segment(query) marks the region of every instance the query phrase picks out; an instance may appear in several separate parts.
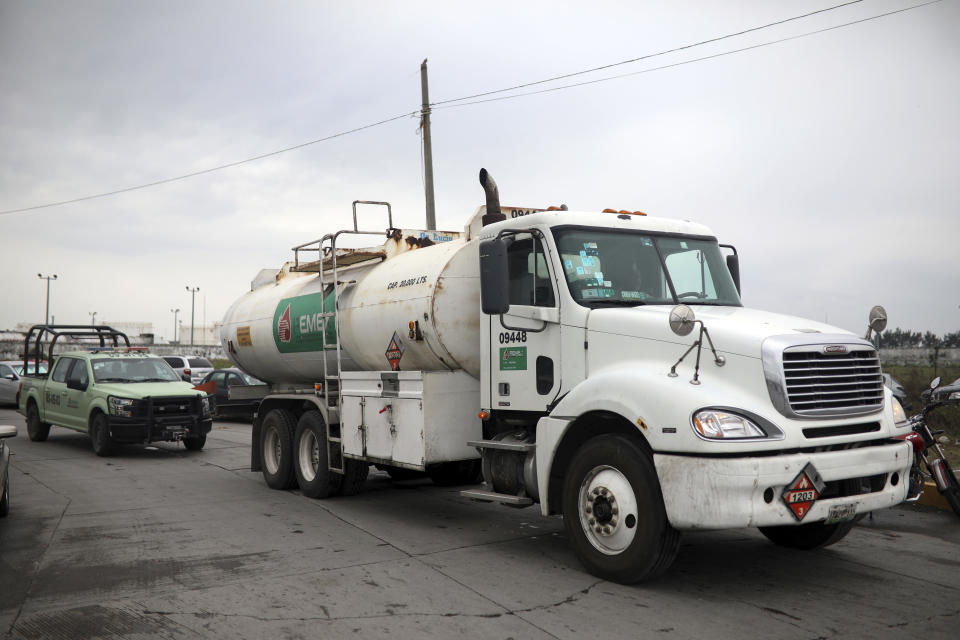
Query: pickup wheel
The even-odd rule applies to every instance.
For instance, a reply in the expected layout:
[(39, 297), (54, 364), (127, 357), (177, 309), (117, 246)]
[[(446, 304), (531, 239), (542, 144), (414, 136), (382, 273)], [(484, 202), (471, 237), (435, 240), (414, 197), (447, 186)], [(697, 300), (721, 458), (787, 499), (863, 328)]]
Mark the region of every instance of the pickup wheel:
[(667, 570), (676, 558), (681, 534), (668, 523), (657, 476), (650, 457), (635, 441), (620, 435), (604, 435), (589, 440), (574, 457), (566, 473), (563, 495), (564, 524), (577, 556), (591, 574), (624, 585), (658, 576)]
[(93, 450), (96, 455), (102, 457), (111, 456), (114, 451), (114, 444), (110, 435), (109, 424), (107, 416), (103, 413), (99, 413), (94, 416), (90, 426), (90, 436)]
[(290, 411), (283, 409), (273, 409), (264, 416), (261, 431), (261, 442), (260, 450), (262, 474), (266, 483), (270, 488), (281, 490), (293, 488), (296, 483), (293, 471), (293, 440), (296, 424), (294, 416)]
[(781, 526), (759, 527), (760, 532), (776, 545), (788, 548), (803, 550), (811, 550), (831, 545), (843, 539), (850, 531), (854, 525), (854, 521), (830, 524), (820, 523), (813, 523), (791, 526)]
[(206, 439), (206, 434), (204, 434), (199, 436), (184, 438), (183, 443), (186, 449), (192, 451), (199, 451), (204, 447)]
[(35, 403), (31, 402), (27, 411), (27, 430), (30, 441), (42, 442), (47, 440), (51, 425), (40, 420), (38, 408)]
[(305, 496), (312, 498), (325, 498), (337, 492), (341, 485), (342, 476), (329, 470), (326, 426), (321, 413), (315, 409), (303, 414), (297, 424), (294, 440), (295, 446), (295, 459), (294, 471), (297, 483)]

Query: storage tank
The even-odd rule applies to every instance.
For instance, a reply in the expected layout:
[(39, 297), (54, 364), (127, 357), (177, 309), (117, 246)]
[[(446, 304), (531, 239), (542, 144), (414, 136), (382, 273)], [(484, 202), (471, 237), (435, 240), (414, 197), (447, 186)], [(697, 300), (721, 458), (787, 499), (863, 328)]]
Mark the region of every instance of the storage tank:
[[(341, 359), (343, 370), (414, 370), (435, 371), (463, 369), (476, 379), (480, 374), (480, 334), (478, 242), (461, 239), (459, 233), (429, 232), (435, 238), (452, 240), (434, 243), (427, 234), (397, 233), (377, 252), (378, 258), (338, 270), (337, 311), (340, 323)], [(235, 364), (251, 374), (273, 384), (311, 384), (323, 380), (325, 354), (330, 374), (336, 374), (334, 318), (328, 321), (325, 352), (321, 312), (333, 310), (332, 272), (325, 272), (323, 285), (318, 273), (291, 272), (289, 263), (269, 283), (256, 286), (232, 305), (224, 317), (222, 335), (224, 350)], [(338, 265), (347, 260), (338, 253)]]

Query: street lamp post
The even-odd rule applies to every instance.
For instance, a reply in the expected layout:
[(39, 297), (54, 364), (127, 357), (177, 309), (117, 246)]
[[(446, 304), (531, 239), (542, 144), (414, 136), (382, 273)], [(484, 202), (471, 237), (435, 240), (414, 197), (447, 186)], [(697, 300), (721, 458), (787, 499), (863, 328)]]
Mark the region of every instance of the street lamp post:
[(195, 293), (201, 288), (197, 287), (191, 288), (189, 285), (184, 288), (191, 293), (191, 338), (190, 343), (191, 347), (194, 346), (194, 323), (195, 301)]
[(177, 317), (181, 309), (177, 308), (169, 310), (174, 314), (174, 325), (173, 342), (177, 343)]
[(95, 323), (97, 312), (95, 311), (93, 312), (88, 312), (92, 319), (91, 320), (91, 325), (94, 326), (96, 325), (96, 321)]
[(47, 280), (46, 293), (46, 303), (45, 320), (45, 324), (49, 324), (49, 320), (50, 316), (49, 314), (50, 300), (50, 281), (58, 279), (58, 274), (53, 274), (48, 276), (38, 273), (38, 278)]

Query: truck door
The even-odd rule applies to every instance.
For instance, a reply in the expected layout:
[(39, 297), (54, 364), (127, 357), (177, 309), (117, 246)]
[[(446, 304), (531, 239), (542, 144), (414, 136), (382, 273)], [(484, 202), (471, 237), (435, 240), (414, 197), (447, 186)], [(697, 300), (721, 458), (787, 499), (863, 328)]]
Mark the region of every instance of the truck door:
[(64, 425), (64, 407), (66, 400), (66, 383), (67, 375), (75, 360), (68, 357), (62, 357), (57, 360), (50, 378), (41, 386), (42, 394), (41, 403), (43, 410), (41, 417), (43, 421), (58, 425)]
[(73, 359), (73, 365), (69, 370), (67, 376), (67, 382), (64, 394), (64, 404), (60, 407), (63, 411), (62, 425), (84, 429), (88, 428), (87, 418), (90, 399), (86, 391), (89, 385), (90, 378), (86, 361), (82, 359)]
[(494, 409), (544, 412), (557, 395), (560, 388), (560, 320), (553, 265), (545, 245), (539, 237), (526, 233), (517, 235), (507, 249), (510, 309), (506, 314), (492, 317), (490, 343), (491, 398)]

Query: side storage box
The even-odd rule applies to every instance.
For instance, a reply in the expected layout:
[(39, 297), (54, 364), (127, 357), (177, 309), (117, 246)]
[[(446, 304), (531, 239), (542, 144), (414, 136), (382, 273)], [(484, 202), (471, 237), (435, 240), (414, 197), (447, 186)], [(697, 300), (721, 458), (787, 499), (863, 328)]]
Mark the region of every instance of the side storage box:
[(449, 372), (393, 371), (371, 371), (343, 372), (341, 378), (343, 401), (341, 425), (344, 456), (420, 470), (428, 464), (480, 458), (475, 448), (467, 446), (468, 441), (482, 439), (482, 424), (477, 415), (480, 399), (479, 381), (462, 370)]

